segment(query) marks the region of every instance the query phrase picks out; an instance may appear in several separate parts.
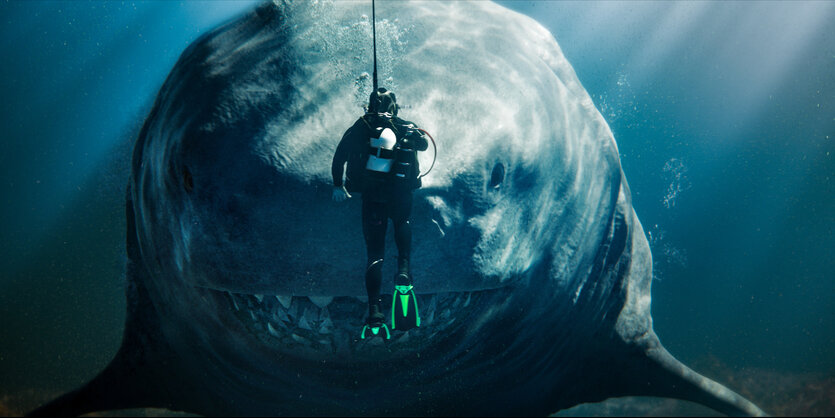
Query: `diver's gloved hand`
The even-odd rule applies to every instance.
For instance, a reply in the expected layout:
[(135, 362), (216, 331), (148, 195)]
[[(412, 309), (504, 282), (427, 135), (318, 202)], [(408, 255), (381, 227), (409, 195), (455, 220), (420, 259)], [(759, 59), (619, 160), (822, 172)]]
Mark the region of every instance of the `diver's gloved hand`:
[(333, 191), (332, 197), (333, 201), (338, 202), (342, 202), (352, 197), (343, 186), (334, 186)]

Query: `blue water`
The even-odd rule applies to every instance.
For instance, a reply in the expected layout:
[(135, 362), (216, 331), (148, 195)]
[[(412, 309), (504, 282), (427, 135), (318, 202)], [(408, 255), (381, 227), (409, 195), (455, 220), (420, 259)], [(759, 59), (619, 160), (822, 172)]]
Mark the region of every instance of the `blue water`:
[[(829, 23), (835, 20), (835, 2), (692, 3), (532, 2), (511, 1), (502, 4), (536, 19), (550, 30), (614, 132), (636, 210), (651, 243), (655, 264), (652, 307), (655, 328), (665, 346), (683, 362), (745, 393), (774, 414), (835, 415), (835, 215), (835, 36)], [(124, 318), (124, 193), (130, 149), (123, 144), (136, 133), (160, 84), (184, 47), (208, 29), (249, 7), (253, 2), (4, 2), (0, 2), (0, 81), (4, 99), (0, 105), (1, 234), (0, 245), (0, 415), (21, 412), (94, 376), (118, 349)], [(682, 406), (643, 399), (576, 410), (591, 414), (683, 412)]]

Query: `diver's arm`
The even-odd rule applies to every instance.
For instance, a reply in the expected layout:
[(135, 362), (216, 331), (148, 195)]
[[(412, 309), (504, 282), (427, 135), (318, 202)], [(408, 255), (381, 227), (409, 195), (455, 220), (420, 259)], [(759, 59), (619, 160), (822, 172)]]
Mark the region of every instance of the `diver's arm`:
[(361, 119), (345, 131), (338, 145), (333, 158), (332, 165), (332, 171), (333, 183), (335, 187), (343, 187), (343, 181), (344, 167), (353, 149), (357, 146), (357, 142), (361, 136), (360, 129), (362, 128)]
[(333, 157), (332, 166), (332, 175), (334, 187), (343, 187), (343, 181), (344, 167), (347, 161), (349, 148), (348, 144), (349, 138), (348, 132), (347, 131), (338, 145)]
[(351, 147), (351, 143), (353, 139), (352, 131), (355, 129), (352, 127), (347, 130), (340, 141), (335, 152), (332, 163), (332, 170), (333, 186), (332, 201), (341, 202), (351, 197), (345, 188), (343, 182), (344, 167), (347, 161)]

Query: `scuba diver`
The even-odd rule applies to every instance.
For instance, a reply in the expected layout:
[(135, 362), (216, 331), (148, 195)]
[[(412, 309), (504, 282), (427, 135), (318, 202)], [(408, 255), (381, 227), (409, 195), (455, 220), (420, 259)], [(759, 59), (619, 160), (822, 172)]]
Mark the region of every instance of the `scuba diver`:
[[(410, 271), (411, 228), (410, 221), (412, 202), (412, 191), (421, 187), (417, 152), (426, 150), (429, 143), (414, 123), (399, 118), (395, 94), (383, 88), (377, 88), (371, 93), (366, 113), (355, 122), (344, 134), (336, 149), (332, 162), (333, 200), (340, 203), (351, 197), (350, 193), (355, 192), (362, 194), (362, 228), (367, 250), (367, 260), (365, 278), (368, 300), (368, 317), (362, 333), (364, 339), (368, 328), (376, 335), (381, 327), (385, 329), (388, 338), (388, 329), (384, 323), (385, 316), (382, 312), (380, 295), (386, 232), (389, 218), (393, 221), (395, 241), (398, 250), (397, 267), (392, 312), (392, 328), (404, 330), (420, 325)], [(347, 162), (346, 178), (343, 184), (343, 167)]]

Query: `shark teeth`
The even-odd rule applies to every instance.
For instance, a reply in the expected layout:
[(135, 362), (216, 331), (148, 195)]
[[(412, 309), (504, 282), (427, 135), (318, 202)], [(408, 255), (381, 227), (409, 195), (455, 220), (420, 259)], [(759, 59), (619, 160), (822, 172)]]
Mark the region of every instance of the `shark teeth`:
[(330, 296), (310, 296), (309, 298), (313, 304), (314, 304), (321, 309), (326, 307), (332, 302), (334, 298)]
[[(313, 352), (325, 353), (344, 352), (359, 344), (354, 337), (362, 326), (367, 315), (367, 297), (331, 296), (301, 296), (266, 294), (244, 294), (225, 291), (228, 306), (231, 313), (238, 317), (243, 325), (267, 344), (286, 347), (305, 347)], [(446, 334), (464, 322), (460, 316), (483, 304), (484, 294), (496, 294), (495, 290), (456, 292), (418, 295), (422, 326), (405, 333), (393, 333), (391, 342), (397, 344), (407, 341), (430, 341), (430, 334)], [(391, 308), (384, 299), (384, 313)], [(376, 339), (362, 344), (377, 344)], [(415, 344), (407, 344), (410, 348)]]
[(232, 303), (236, 311), (240, 311), (240, 308), (238, 304), (236, 299), (231, 292), (226, 291), (225, 294)]
[(293, 296), (278, 296), (277, 294), (276, 298), (279, 302), (285, 309), (289, 309), (291, 305), (292, 297)]
[(427, 306), (423, 307), (422, 315), (423, 317), (422, 319), (424, 324), (429, 325), (433, 323), (437, 306), (437, 299), (439, 298), (432, 297), (429, 302)]
[(334, 325), (330, 318), (328, 317), (323, 320), (318, 330), (319, 334), (331, 334), (333, 331)]
[(316, 314), (313, 314), (311, 309), (306, 309), (303, 315), (299, 319), (297, 323), (299, 328), (309, 330), (313, 330), (312, 320), (313, 322), (312, 316)]

